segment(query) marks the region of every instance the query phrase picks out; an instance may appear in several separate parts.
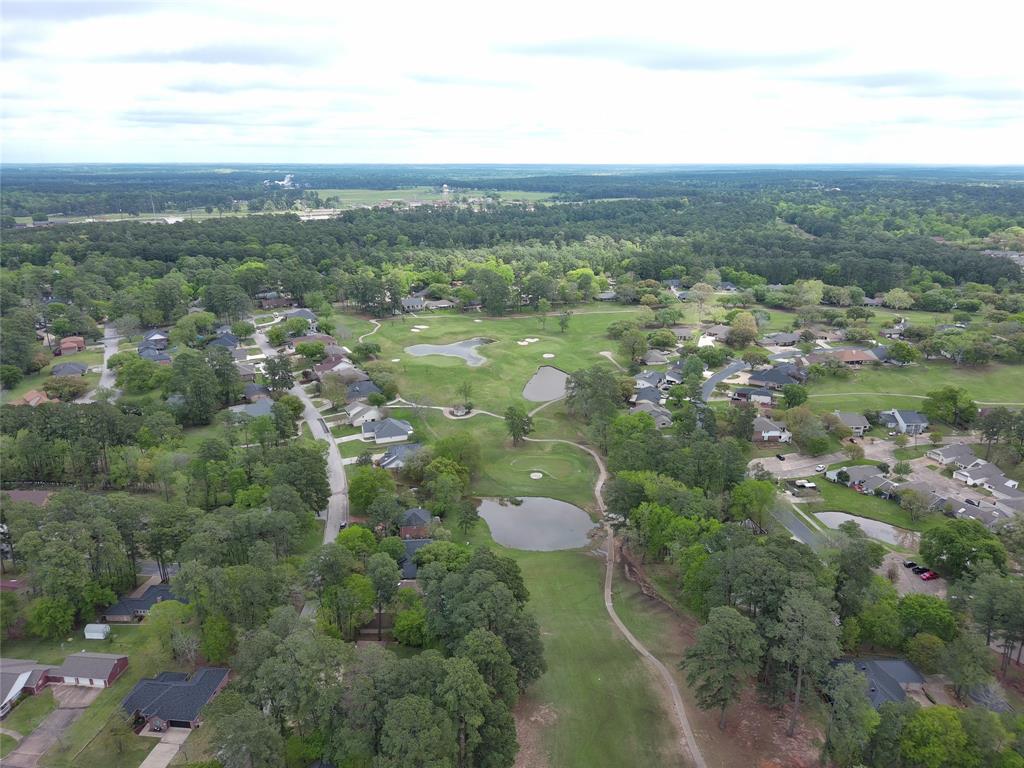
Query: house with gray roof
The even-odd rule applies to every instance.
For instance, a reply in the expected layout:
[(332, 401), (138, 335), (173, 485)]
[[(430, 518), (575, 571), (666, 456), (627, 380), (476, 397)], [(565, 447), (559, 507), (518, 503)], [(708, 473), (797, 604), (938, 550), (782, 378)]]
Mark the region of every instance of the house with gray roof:
[(228, 410), (234, 413), (251, 418), (256, 418), (272, 414), (273, 401), (268, 398), (263, 398), (251, 403), (242, 404), (230, 407)]
[(783, 443), (790, 442), (792, 438), (792, 433), (786, 427), (771, 420), (763, 416), (756, 416), (753, 422), (753, 434), (752, 439), (754, 442), (771, 443)]
[(840, 482), (838, 474), (845, 471), (849, 478), (845, 483), (850, 487), (860, 487), (868, 480), (873, 477), (879, 477), (883, 476), (881, 471), (876, 465), (855, 465), (853, 466), (846, 466), (835, 469), (830, 469), (825, 472), (826, 479), (836, 483)]
[(139, 724), (145, 722), (153, 730), (160, 731), (170, 727), (193, 728), (199, 726), (201, 710), (227, 685), (229, 670), (225, 668), (210, 667), (198, 669), (190, 678), (183, 673), (165, 672), (155, 677), (141, 679), (122, 702), (122, 709)]
[(317, 318), (316, 314), (307, 308), (300, 308), (283, 313), (286, 320), (297, 317), (307, 320), (312, 328), (316, 324)]
[(657, 388), (661, 386), (665, 379), (665, 375), (662, 371), (644, 371), (638, 374), (634, 377), (635, 387), (640, 388), (652, 387)]
[(885, 426), (902, 434), (913, 435), (920, 435), (929, 428), (929, 421), (927, 417), (917, 411), (898, 409), (884, 411), (879, 414), (879, 418)]
[(959, 469), (965, 469), (980, 466), (979, 462), (984, 463), (982, 459), (978, 458), (970, 445), (957, 443), (927, 450), (926, 456), (943, 466), (953, 464)]
[(837, 410), (833, 412), (834, 414), (843, 425), (850, 429), (852, 434), (857, 437), (861, 437), (869, 430), (871, 426), (866, 417), (862, 414), (851, 412), (842, 412)]
[(140, 346), (138, 350), (139, 356), (143, 358), (159, 364), (171, 364), (172, 358), (167, 352), (152, 346)]
[(104, 621), (125, 623), (135, 621), (140, 621), (148, 615), (152, 606), (165, 600), (174, 600), (186, 604), (187, 600), (175, 595), (168, 584), (156, 584), (148, 587), (140, 597), (123, 597), (117, 602), (103, 611), (102, 617)]
[(426, 308), (426, 301), (424, 297), (410, 296), (401, 298), (401, 304), (403, 312), (412, 312), (421, 311)]
[(365, 399), (374, 394), (381, 394), (380, 388), (371, 380), (365, 380), (363, 381), (358, 381), (348, 385), (346, 392), (346, 397), (348, 401)]
[(128, 657), (124, 655), (87, 652), (84, 651), (67, 656), (61, 666), (47, 672), (51, 682), (87, 687), (102, 688), (108, 687), (121, 675), (128, 665)]
[(733, 391), (730, 399), (741, 402), (748, 402), (756, 404), (760, 406), (769, 407), (774, 403), (774, 397), (772, 391), (766, 388), (752, 387), (737, 387)]
[(406, 440), (414, 431), (412, 426), (406, 421), (389, 417), (379, 421), (365, 423), (361, 425), (362, 436), (364, 440), (372, 439), (376, 444), (384, 444)]
[(790, 347), (796, 345), (801, 339), (800, 333), (791, 332), (778, 332), (767, 335), (756, 343), (761, 346), (769, 346)]
[(403, 516), (399, 534), (403, 540), (411, 539), (416, 540), (429, 539), (431, 526), (436, 518), (426, 509), (417, 507), (406, 510)]
[(236, 349), (239, 345), (239, 340), (237, 336), (230, 332), (225, 333), (221, 333), (207, 343), (207, 347), (220, 346), (230, 351)]
[(417, 576), (418, 567), (415, 561), (415, 556), (418, 550), (431, 543), (433, 540), (429, 538), (422, 538), (418, 539), (405, 539), (403, 543), (405, 547), (405, 555), (400, 565), (403, 581), (415, 580)]
[(78, 362), (64, 362), (53, 366), (49, 375), (57, 377), (78, 376), (84, 375), (88, 369), (86, 365)]
[(243, 386), (243, 396), (248, 402), (252, 403), (260, 399), (270, 398), (271, 394), (270, 390), (264, 385), (253, 382), (249, 382)]
[(671, 414), (666, 408), (651, 402), (645, 401), (640, 401), (628, 411), (631, 415), (642, 412), (650, 414), (654, 420), (655, 426), (659, 429), (663, 429), (672, 426), (673, 422)]
[(667, 355), (663, 350), (653, 349), (648, 351), (644, 357), (644, 363), (647, 365), (654, 365), (667, 364), (669, 359)]
[(711, 326), (703, 331), (704, 336), (709, 336), (720, 341), (725, 341), (728, 339), (732, 329), (728, 326), (720, 324), (716, 324)]
[(399, 470), (403, 468), (408, 460), (422, 449), (422, 445), (418, 443), (408, 443), (404, 444), (397, 444), (389, 446), (387, 450), (378, 462), (378, 466), (385, 469), (395, 470)]
[(648, 386), (637, 389), (629, 401), (634, 405), (644, 402), (652, 403), (656, 405), (660, 405), (662, 401), (662, 393), (658, 388)]
[(882, 659), (876, 660), (860, 659), (836, 662), (840, 664), (853, 664), (867, 679), (867, 694), (874, 708), (879, 708), (884, 702), (897, 702), (905, 700), (909, 694), (923, 697), (924, 677), (913, 664), (903, 659)]

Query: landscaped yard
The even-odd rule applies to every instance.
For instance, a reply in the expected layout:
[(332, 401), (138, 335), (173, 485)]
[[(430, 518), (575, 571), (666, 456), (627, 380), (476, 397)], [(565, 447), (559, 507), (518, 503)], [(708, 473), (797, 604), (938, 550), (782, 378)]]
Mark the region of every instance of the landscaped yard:
[(822, 480), (817, 485), (823, 501), (800, 505), (806, 512), (841, 511), (857, 516), (873, 519), (906, 529), (916, 531), (922, 531), (941, 523), (945, 518), (937, 513), (916, 521), (894, 501), (884, 499), (867, 494), (862, 494), (840, 484)]
[(933, 361), (904, 367), (886, 366), (869, 366), (855, 372), (847, 379), (829, 378), (809, 383), (809, 404), (814, 410), (822, 412), (839, 409), (847, 411), (886, 410), (893, 408), (915, 409), (921, 407), (927, 392), (948, 385), (963, 387), (978, 403), (1014, 403), (1024, 405), (1024, 396), (1021, 384), (1022, 367), (1000, 364), (993, 364), (980, 368), (958, 368), (949, 363)]
[[(52, 362), (36, 373), (24, 377), (16, 386), (9, 390), (5, 389), (0, 392), (0, 403), (7, 403), (24, 395), (31, 390), (42, 390), (43, 385), (49, 377), (51, 371), (54, 366), (64, 362), (76, 362), (88, 366), (89, 368), (101, 366), (103, 361), (103, 353), (98, 351), (86, 351), (77, 354), (54, 358)], [(83, 377), (89, 384), (92, 389), (97, 385), (100, 377), (99, 373), (89, 373)]]
[[(56, 702), (50, 689), (46, 688), (37, 695), (28, 696), (24, 697), (2, 722), (3, 727), (16, 731), (24, 736), (31, 734), (39, 724), (56, 706)], [(11, 655), (5, 646), (5, 655)]]

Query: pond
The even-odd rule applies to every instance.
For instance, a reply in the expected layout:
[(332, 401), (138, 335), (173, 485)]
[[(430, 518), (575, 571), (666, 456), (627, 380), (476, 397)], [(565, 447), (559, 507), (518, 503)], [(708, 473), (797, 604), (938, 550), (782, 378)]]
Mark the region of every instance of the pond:
[(488, 360), (477, 352), (476, 348), (482, 345), (491, 343), (493, 340), (482, 338), (474, 338), (446, 344), (417, 344), (405, 348), (406, 352), (417, 357), (436, 355), (462, 358), (469, 366), (476, 367), (485, 364)]
[(887, 523), (866, 518), (854, 516), (843, 512), (832, 511), (816, 513), (816, 518), (830, 528), (837, 529), (842, 522), (852, 521), (857, 523), (869, 537), (908, 549), (916, 549), (920, 537), (918, 533), (897, 527)]
[(480, 516), (487, 522), (494, 540), (505, 546), (517, 549), (533, 551), (549, 551), (573, 549), (585, 546), (588, 542), (588, 532), (596, 526), (587, 513), (580, 508), (566, 502), (544, 497), (522, 497), (515, 500), (487, 498), (481, 499), (478, 509)]
[(523, 396), (527, 401), (542, 402), (558, 399), (564, 396), (568, 374), (561, 370), (552, 366), (541, 366), (523, 388)]

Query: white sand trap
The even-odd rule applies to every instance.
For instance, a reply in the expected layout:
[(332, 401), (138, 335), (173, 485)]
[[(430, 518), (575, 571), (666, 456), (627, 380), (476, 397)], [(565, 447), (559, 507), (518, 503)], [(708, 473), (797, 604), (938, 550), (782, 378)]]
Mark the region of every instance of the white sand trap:
[(427, 329), (431, 326), (425, 325), (416, 325), (415, 328), (422, 329)]
[(517, 341), (516, 343), (521, 346), (527, 346), (529, 342), (525, 341)]
[(410, 328), (410, 332), (417, 333), (421, 332), (422, 331), (418, 328), (414, 327), (415, 328)]
[(544, 402), (557, 399), (564, 396), (568, 374), (557, 368), (545, 365), (540, 367), (523, 388), (523, 397), (527, 400), (534, 402)]
[(541, 356), (545, 359), (551, 359), (555, 357), (556, 356), (552, 353), (545, 353)]
[(534, 480), (538, 480), (543, 478), (543, 473), (541, 472), (531, 472), (530, 474), (530, 478)]
[(540, 341), (540, 339), (538, 338), (527, 338), (526, 341), (530, 343), (535, 343)]
[(483, 321), (480, 319), (474, 319), (474, 322), (476, 323), (480, 323)]
[(394, 363), (400, 362), (401, 359), (399, 358), (394, 358), (390, 360)]

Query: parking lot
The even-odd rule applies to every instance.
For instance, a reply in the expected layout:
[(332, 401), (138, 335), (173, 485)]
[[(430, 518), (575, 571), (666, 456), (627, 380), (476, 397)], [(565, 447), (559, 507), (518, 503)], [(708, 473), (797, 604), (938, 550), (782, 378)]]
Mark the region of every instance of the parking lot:
[(922, 563), (911, 556), (891, 552), (885, 555), (882, 565), (876, 572), (888, 578), (891, 572), (896, 572), (896, 579), (893, 583), (900, 596), (913, 593), (927, 594), (945, 598), (948, 585), (945, 579), (938, 579), (930, 581), (923, 581), (908, 568), (904, 567), (902, 563), (906, 559), (913, 559), (923, 566), (928, 563)]

